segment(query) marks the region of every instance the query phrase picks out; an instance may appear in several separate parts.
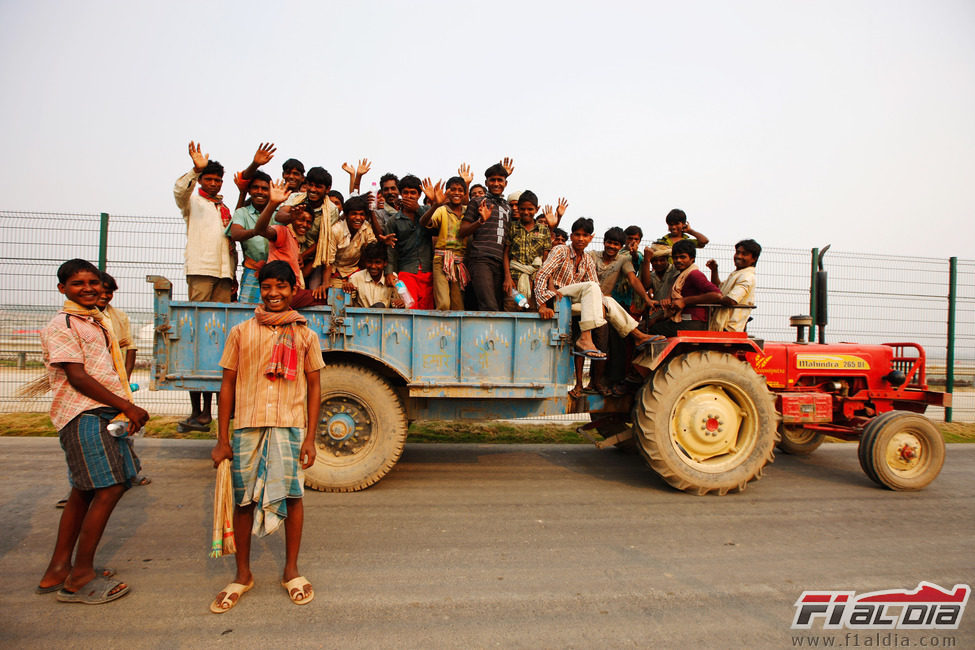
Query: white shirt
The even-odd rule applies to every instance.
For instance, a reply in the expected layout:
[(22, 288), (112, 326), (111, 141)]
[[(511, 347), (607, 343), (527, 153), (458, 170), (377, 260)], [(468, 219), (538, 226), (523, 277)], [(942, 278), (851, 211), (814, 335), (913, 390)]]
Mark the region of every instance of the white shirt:
[(187, 241), (185, 249), (185, 275), (201, 275), (219, 278), (233, 278), (236, 272), (218, 205), (200, 195), (196, 188), (199, 174), (192, 170), (178, 179), (174, 187), (174, 197), (187, 225)]

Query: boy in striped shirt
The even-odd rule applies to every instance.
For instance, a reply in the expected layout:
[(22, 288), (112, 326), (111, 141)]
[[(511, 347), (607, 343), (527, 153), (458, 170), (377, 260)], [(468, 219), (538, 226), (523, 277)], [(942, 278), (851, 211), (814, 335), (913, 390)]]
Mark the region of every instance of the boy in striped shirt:
[[(211, 455), (215, 467), (224, 460), (231, 460), (235, 503), (233, 522), (236, 545), (236, 577), (209, 606), (213, 613), (224, 613), (236, 605), (240, 596), (254, 585), (249, 563), (252, 532), (265, 537), (285, 522), (286, 557), (282, 583), (294, 604), (305, 605), (315, 597), (310, 582), (298, 573), (297, 563), (303, 520), (303, 470), (313, 465), (316, 456), (315, 437), (319, 413), (320, 370), (324, 365), (319, 340), (304, 318), (290, 307), (297, 279), (289, 263), (273, 260), (259, 270), (262, 304), (255, 309), (255, 317), (234, 327), (228, 336), (220, 364), (224, 370), (219, 401), (218, 438)], [(235, 421), (234, 436), (230, 437), (231, 410)]]

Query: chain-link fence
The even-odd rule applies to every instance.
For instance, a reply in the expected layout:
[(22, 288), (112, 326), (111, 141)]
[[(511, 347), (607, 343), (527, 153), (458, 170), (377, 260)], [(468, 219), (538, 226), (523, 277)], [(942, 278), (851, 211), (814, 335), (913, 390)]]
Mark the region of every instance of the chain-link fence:
[[(100, 215), (0, 211), (0, 239), (4, 245), (0, 266), (7, 284), (0, 305), (0, 411), (45, 411), (50, 398), (24, 399), (16, 396), (17, 388), (43, 372), (38, 332), (63, 303), (57, 290), (56, 269), (64, 260), (76, 257), (99, 260)], [(948, 326), (949, 260), (943, 259), (829, 251), (824, 258), (829, 277), (827, 342), (850, 341), (865, 343), (912, 341), (922, 344), (927, 351), (929, 379), (944, 382)], [(110, 216), (106, 252), (107, 269), (120, 285), (112, 303), (129, 314), (139, 352), (134, 381), (144, 387), (135, 395), (138, 402), (155, 414), (185, 414), (189, 402), (184, 393), (165, 391), (147, 392), (152, 333), (152, 292), (145, 275), (161, 275), (173, 281), (175, 300), (186, 300), (182, 261), (186, 227), (180, 217)], [(809, 313), (811, 260), (810, 250), (765, 248), (758, 263), (757, 305), (748, 332), (767, 340), (793, 340), (795, 335), (788, 323), (791, 315)], [(975, 260), (957, 261), (954, 420), (975, 421), (975, 393), (971, 387), (975, 373)], [(712, 244), (697, 254), (701, 269), (709, 257), (718, 260), (721, 278), (732, 270), (733, 245)], [(928, 412), (937, 419), (941, 411)]]

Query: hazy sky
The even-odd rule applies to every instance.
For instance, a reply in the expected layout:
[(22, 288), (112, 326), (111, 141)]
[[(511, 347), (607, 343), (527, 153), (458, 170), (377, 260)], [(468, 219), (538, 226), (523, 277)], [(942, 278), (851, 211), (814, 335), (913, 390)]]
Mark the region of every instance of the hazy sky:
[(190, 167), (185, 145), (192, 138), (231, 170), (245, 167), (259, 141), (276, 141), (280, 152), (267, 171), (278, 177), (283, 160), (292, 156), (332, 171), (336, 189), (348, 189), (341, 163), (367, 156), (374, 164), (365, 186), (388, 170), (446, 179), (463, 160), (472, 164), (479, 182), (486, 166), (508, 154), (516, 160), (508, 190), (532, 188), (547, 203), (564, 194), (571, 204), (567, 220), (595, 216), (599, 235), (607, 226), (640, 224), (648, 237), (665, 232), (663, 217), (673, 206), (687, 210), (691, 224), (720, 244), (751, 236), (767, 246), (808, 248), (831, 242), (835, 249), (975, 258), (975, 2), (964, 1), (676, 2), (348, 2), (61, 2), (0, 0), (0, 120), (4, 131), (0, 209), (174, 216), (172, 182)]

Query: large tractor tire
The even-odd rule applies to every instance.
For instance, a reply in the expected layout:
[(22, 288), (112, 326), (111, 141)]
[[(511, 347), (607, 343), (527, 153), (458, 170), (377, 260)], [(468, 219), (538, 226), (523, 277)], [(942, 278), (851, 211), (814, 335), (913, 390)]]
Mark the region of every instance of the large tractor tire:
[(385, 379), (370, 370), (346, 364), (327, 365), (321, 372), (321, 409), (316, 441), (317, 453), (315, 463), (305, 471), (305, 484), (314, 489), (335, 492), (346, 492), (362, 490), (377, 482), (389, 472), (401, 455), (407, 435), (407, 419), (399, 397)]
[(807, 429), (799, 425), (790, 425), (782, 424), (780, 427), (781, 438), (778, 444), (778, 448), (784, 452), (793, 455), (808, 455), (817, 449), (823, 442), (825, 438), (825, 434), (821, 432)]
[(696, 351), (677, 357), (658, 370), (639, 392), (634, 405), (634, 426), (637, 446), (651, 468), (674, 488), (701, 495), (714, 491), (722, 495), (733, 490), (743, 490), (749, 481), (760, 479), (764, 465), (773, 460), (779, 418), (764, 379), (747, 363), (730, 354), (711, 351)]
[(865, 472), (872, 480), (890, 489), (900, 491), (920, 490), (933, 481), (941, 471), (946, 453), (943, 437), (937, 427), (923, 415), (902, 411), (891, 411), (872, 420), (865, 428), (859, 444), (858, 455)]

